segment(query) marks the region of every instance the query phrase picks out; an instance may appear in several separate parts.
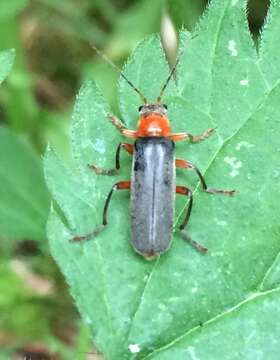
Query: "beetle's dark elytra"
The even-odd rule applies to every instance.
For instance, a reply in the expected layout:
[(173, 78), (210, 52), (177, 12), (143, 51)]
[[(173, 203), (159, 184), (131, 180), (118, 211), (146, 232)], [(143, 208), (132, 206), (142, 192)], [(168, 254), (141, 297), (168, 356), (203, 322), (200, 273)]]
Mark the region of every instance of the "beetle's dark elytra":
[(135, 148), (133, 160), (131, 184), (132, 243), (136, 251), (147, 258), (163, 252), (169, 248), (172, 237), (173, 218), (174, 208), (175, 182), (174, 143), (170, 140), (162, 137), (147, 137), (137, 139), (135, 143)]

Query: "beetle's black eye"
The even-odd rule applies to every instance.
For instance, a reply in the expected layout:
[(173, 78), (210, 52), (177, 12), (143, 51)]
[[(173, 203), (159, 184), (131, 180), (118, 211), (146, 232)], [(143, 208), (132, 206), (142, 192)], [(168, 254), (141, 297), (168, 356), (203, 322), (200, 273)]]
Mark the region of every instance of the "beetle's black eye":
[(166, 104), (163, 104), (163, 106), (167, 111), (168, 108)]
[(143, 108), (143, 105), (141, 105), (142, 106), (139, 106), (138, 110), (140, 113)]

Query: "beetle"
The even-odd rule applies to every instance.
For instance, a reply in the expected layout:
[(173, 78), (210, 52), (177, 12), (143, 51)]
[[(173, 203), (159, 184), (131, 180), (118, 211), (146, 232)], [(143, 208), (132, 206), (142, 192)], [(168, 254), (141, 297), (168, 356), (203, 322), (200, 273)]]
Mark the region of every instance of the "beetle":
[(131, 190), (130, 202), (131, 208), (131, 222), (132, 244), (136, 252), (148, 260), (152, 259), (168, 250), (172, 241), (175, 194), (185, 195), (189, 198), (187, 209), (179, 229), (183, 238), (200, 251), (206, 253), (208, 249), (189, 237), (184, 230), (188, 224), (193, 204), (193, 193), (187, 186), (176, 186), (176, 168), (191, 169), (196, 173), (202, 186), (203, 191), (212, 194), (216, 193), (230, 196), (234, 195), (235, 191), (221, 190), (208, 187), (202, 174), (196, 166), (187, 160), (175, 158), (175, 142), (184, 140), (188, 140), (192, 143), (197, 143), (206, 139), (215, 131), (212, 127), (201, 134), (196, 136), (186, 132), (178, 133), (172, 133), (170, 123), (167, 114), (167, 105), (161, 102), (163, 94), (179, 63), (180, 55), (161, 89), (159, 95), (154, 103), (149, 103), (146, 98), (114, 63), (92, 45), (99, 55), (120, 71), (120, 74), (139, 95), (143, 103), (139, 108), (139, 117), (137, 130), (129, 130), (116, 116), (110, 116), (110, 120), (123, 136), (134, 140), (134, 144), (122, 142), (117, 146), (114, 169), (103, 169), (92, 165), (88, 165), (90, 169), (101, 175), (115, 175), (120, 169), (120, 151), (124, 150), (133, 157), (130, 181), (121, 181), (113, 185), (106, 199), (103, 211), (102, 224), (88, 234), (73, 237), (72, 241), (77, 242), (89, 240), (97, 236), (107, 225), (107, 213), (112, 194), (118, 190)]

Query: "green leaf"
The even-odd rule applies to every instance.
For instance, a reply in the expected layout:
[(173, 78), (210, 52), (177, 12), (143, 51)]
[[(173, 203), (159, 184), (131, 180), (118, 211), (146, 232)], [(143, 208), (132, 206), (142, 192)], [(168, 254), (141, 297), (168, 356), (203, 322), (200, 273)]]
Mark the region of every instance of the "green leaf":
[[(227, 360), (238, 359), (278, 359), (279, 355), (279, 336), (280, 326), (275, 317), (279, 318), (279, 289), (268, 292), (254, 294), (243, 302), (221, 314), (203, 325), (192, 329), (174, 344), (170, 344), (170, 349), (160, 349), (153, 353), (148, 358), (166, 360), (173, 358), (176, 359), (205, 359), (210, 360), (223, 359)], [(273, 331), (267, 331), (267, 329), (273, 329)]]
[[(124, 164), (118, 177), (98, 177), (88, 169), (87, 164), (93, 163), (99, 166), (113, 167), (116, 144), (123, 140), (106, 118), (110, 111), (95, 84), (88, 81), (81, 89), (74, 112), (72, 130), (73, 150), (77, 169), (67, 170), (50, 148), (45, 157), (46, 176), (51, 192), (65, 214), (68, 225), (52, 210), (48, 225), (48, 235), (53, 255), (65, 275), (83, 319), (88, 325), (97, 346), (107, 359), (196, 359), (249, 359), (254, 358), (277, 359), (279, 311), (280, 306), (279, 293), (279, 200), (280, 195), (279, 140), (280, 123), (279, 118), (280, 75), (274, 70), (274, 76), (267, 70), (269, 65), (275, 70), (280, 57), (272, 33), (279, 34), (280, 1), (273, 1), (270, 11), (269, 20), (263, 33), (261, 57), (257, 55), (247, 27), (244, 1), (239, 0), (213, 1), (195, 30), (197, 36), (189, 40), (182, 34), (182, 41), (189, 43), (177, 72), (178, 86), (171, 84), (163, 99), (168, 107), (173, 130), (197, 134), (210, 127), (217, 126), (215, 135), (200, 144), (177, 143), (176, 150), (178, 157), (187, 158), (201, 168), (209, 186), (224, 189), (237, 189), (237, 195), (231, 198), (206, 194), (200, 190), (195, 174), (178, 170), (176, 183), (189, 185), (195, 192), (193, 213), (187, 230), (191, 237), (209, 248), (209, 254), (203, 256), (183, 241), (179, 234), (175, 233), (171, 249), (155, 261), (149, 263), (134, 253), (130, 243), (130, 232), (128, 203), (129, 195), (125, 192), (114, 195), (109, 212), (109, 225), (96, 239), (85, 244), (74, 244), (69, 242), (73, 235), (87, 233), (100, 223), (104, 201), (112, 185), (120, 179), (130, 179), (128, 156), (123, 154)], [(169, 72), (156, 37), (152, 36), (141, 43), (125, 67), (125, 73), (151, 101), (155, 99)], [(130, 128), (137, 127), (137, 107), (141, 101), (121, 79), (120, 90), (122, 116)], [(177, 199), (176, 224), (180, 223), (180, 218), (185, 206), (185, 199)]]
[(46, 238), (45, 233), (45, 227), (47, 216), (49, 209), (49, 195), (45, 185), (40, 159), (36, 153), (24, 139), (14, 134), (5, 128), (0, 127), (0, 191), (0, 234), (19, 239), (24, 239), (42, 240)]
[(13, 49), (9, 49), (11, 50), (1, 51), (0, 54), (0, 84), (2, 83), (7, 76), (10, 71), (14, 61), (15, 57), (15, 50)]

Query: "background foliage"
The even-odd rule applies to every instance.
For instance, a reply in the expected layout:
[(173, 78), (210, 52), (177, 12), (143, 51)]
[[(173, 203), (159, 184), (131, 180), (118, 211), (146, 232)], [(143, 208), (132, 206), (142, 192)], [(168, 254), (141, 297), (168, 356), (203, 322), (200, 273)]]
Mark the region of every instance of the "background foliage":
[[(1, 125), (0, 132), (0, 231), (1, 235), (0, 256), (1, 285), (0, 310), (0, 346), (3, 359), (15, 354), (27, 355), (58, 356), (65, 359), (84, 358), (83, 352), (91, 350), (87, 329), (81, 325), (63, 280), (49, 254), (45, 236), (45, 227), (50, 201), (43, 177), (40, 155), (44, 152), (47, 142), (51, 142), (52, 148), (70, 166), (72, 162), (69, 152), (69, 121), (75, 95), (84, 78), (94, 78), (114, 112), (119, 114), (116, 86), (118, 74), (94, 54), (87, 42), (92, 42), (100, 47), (116, 63), (121, 64), (131, 52), (137, 42), (147, 35), (159, 31), (162, 27), (162, 18), (168, 14), (171, 18), (177, 32), (183, 26), (191, 30), (205, 7), (205, 1), (169, 1), (157, 0), (152, 2), (147, 0), (131, 1), (122, 0), (114, 1), (83, 0), (79, 2), (64, 0), (59, 2), (51, 0), (29, 1), (19, 0), (11, 2), (4, 0), (0, 6), (0, 19), (1, 27), (0, 42), (1, 50), (16, 48), (16, 57), (12, 70), (0, 90)], [(251, 27), (258, 47), (257, 35), (266, 13), (267, 3), (263, 1), (250, 1), (248, 14)], [(14, 52), (1, 52), (0, 57), (0, 82), (12, 67)], [(127, 103), (136, 99), (123, 97), (122, 112), (129, 121), (133, 115)], [(263, 67), (268, 83), (273, 84), (273, 75), (264, 62)], [(170, 62), (174, 61), (174, 51), (169, 53)], [(200, 64), (199, 71), (204, 71), (206, 65)], [(199, 159), (202, 166), (206, 167), (206, 161)], [(130, 91), (123, 86), (123, 93)], [(202, 99), (201, 108), (205, 105)]]

